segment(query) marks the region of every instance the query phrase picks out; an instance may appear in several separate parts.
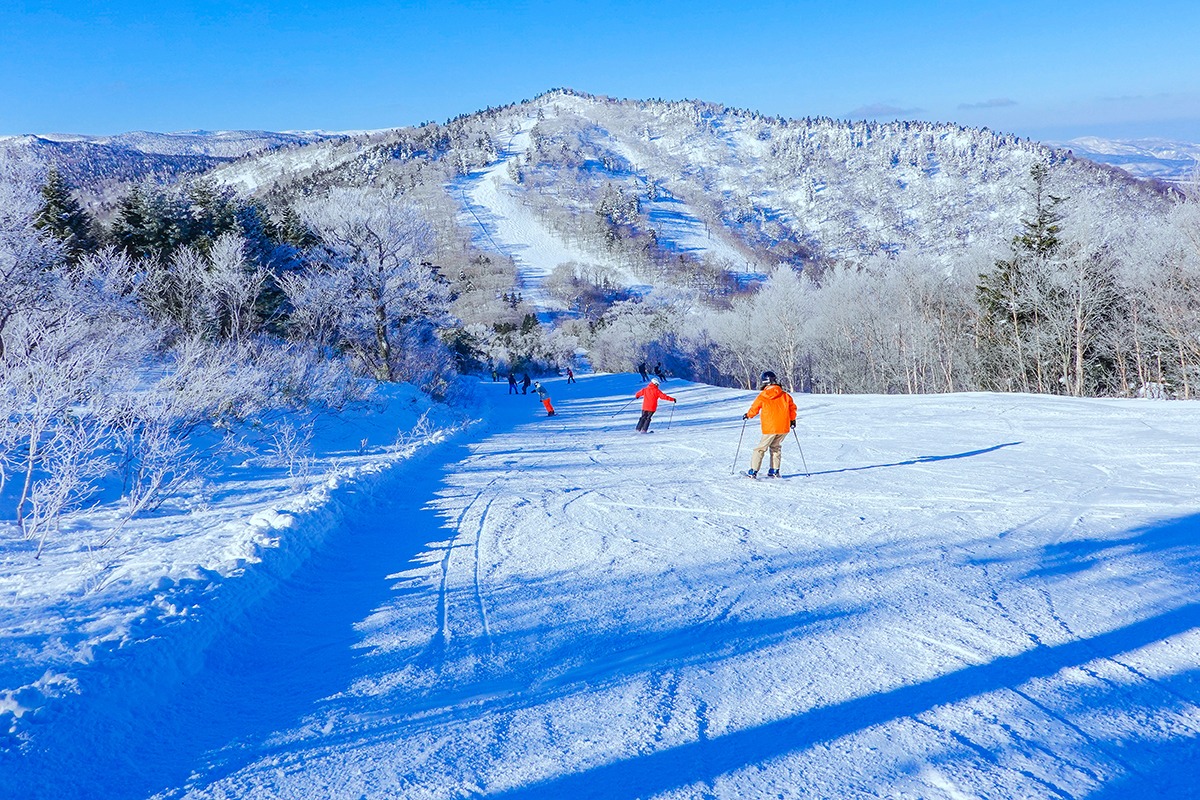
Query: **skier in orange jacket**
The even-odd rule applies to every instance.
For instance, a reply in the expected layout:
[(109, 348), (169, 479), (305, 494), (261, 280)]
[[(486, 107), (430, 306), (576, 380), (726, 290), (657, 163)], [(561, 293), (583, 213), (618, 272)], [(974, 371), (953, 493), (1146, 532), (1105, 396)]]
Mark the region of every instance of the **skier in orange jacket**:
[(771, 462), (767, 477), (780, 478), (782, 443), (789, 431), (795, 428), (797, 408), (793, 399), (779, 384), (775, 373), (768, 371), (763, 373), (760, 379), (762, 390), (743, 417), (744, 421), (762, 413), (761, 426), (763, 435), (758, 445), (752, 450), (751, 465), (747, 475), (753, 479), (757, 476), (766, 452), (770, 450)]
[(637, 392), (634, 398), (642, 398), (642, 413), (636, 427), (637, 431), (641, 433), (649, 433), (650, 420), (657, 409), (659, 398), (675, 403), (676, 399), (663, 392), (659, 387), (659, 378), (653, 376), (647, 386)]

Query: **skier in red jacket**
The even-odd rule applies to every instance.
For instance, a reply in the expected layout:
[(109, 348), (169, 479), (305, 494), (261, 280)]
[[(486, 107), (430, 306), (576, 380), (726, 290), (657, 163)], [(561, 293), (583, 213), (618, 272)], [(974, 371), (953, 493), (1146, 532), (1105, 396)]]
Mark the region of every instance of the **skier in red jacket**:
[(676, 399), (663, 392), (659, 387), (659, 377), (653, 377), (647, 386), (637, 392), (634, 398), (642, 398), (642, 413), (636, 427), (637, 431), (641, 433), (649, 433), (650, 420), (657, 409), (659, 398), (675, 403)]

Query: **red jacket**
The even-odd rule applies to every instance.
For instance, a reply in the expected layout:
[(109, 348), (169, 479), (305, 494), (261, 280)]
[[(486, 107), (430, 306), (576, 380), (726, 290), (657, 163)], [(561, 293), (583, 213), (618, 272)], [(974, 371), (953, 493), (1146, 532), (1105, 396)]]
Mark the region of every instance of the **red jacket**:
[(651, 383), (635, 394), (635, 398), (643, 398), (642, 407), (642, 411), (656, 411), (659, 398), (675, 402), (675, 398), (668, 395), (661, 390), (657, 384)]
[(763, 434), (785, 434), (789, 432), (792, 422), (797, 416), (797, 409), (792, 397), (777, 384), (773, 384), (766, 387), (758, 396), (752, 404), (746, 415), (752, 418), (758, 415), (761, 409), (762, 415), (761, 425)]

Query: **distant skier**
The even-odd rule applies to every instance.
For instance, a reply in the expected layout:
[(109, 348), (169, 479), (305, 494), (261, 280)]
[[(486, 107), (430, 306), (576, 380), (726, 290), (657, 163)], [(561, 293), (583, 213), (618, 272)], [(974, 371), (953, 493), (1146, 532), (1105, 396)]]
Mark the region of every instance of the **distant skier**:
[(662, 392), (659, 386), (660, 380), (656, 377), (652, 377), (647, 386), (635, 393), (635, 398), (642, 398), (642, 413), (636, 427), (637, 431), (641, 433), (649, 433), (650, 421), (657, 408), (659, 399), (663, 399), (675, 403), (676, 399)]
[(514, 373), (510, 371), (508, 375), (509, 394), (517, 394), (517, 381)]
[(492, 382), (498, 382), (499, 376), (497, 369), (493, 366), (491, 370)]
[(522, 394), (527, 394), (529, 388), (531, 384), (531, 380), (528, 374), (524, 372), (522, 383)]
[(780, 478), (782, 443), (789, 431), (795, 428), (797, 409), (793, 399), (780, 385), (774, 372), (769, 371), (762, 373), (760, 380), (761, 391), (743, 417), (743, 421), (762, 413), (761, 426), (763, 435), (758, 445), (752, 450), (751, 465), (746, 475), (756, 479), (766, 452), (770, 450), (771, 462), (767, 477)]
[(637, 370), (643, 382), (649, 381), (649, 376), (646, 363), (642, 360), (637, 367)]
[(567, 383), (571, 384), (576, 382), (574, 376), (572, 369), (568, 366), (566, 369)]
[(544, 407), (546, 408), (548, 417), (556, 415), (551, 400), (545, 387), (539, 382), (534, 382), (533, 386)]
[(661, 363), (657, 363), (653, 371), (654, 374), (661, 382), (665, 382), (667, 379), (663, 370)]

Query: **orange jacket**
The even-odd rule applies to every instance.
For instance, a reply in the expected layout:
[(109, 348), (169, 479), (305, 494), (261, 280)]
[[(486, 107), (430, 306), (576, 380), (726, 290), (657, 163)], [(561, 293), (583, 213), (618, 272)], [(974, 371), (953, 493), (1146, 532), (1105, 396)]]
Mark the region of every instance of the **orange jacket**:
[(651, 383), (635, 394), (635, 398), (643, 398), (642, 407), (642, 411), (656, 411), (659, 398), (675, 402), (675, 398), (668, 395), (661, 390), (658, 385)]
[(758, 415), (761, 409), (762, 415), (761, 425), (763, 434), (785, 434), (789, 432), (791, 422), (797, 418), (797, 408), (791, 396), (781, 386), (773, 384), (762, 390), (749, 409), (747, 416), (752, 418)]

